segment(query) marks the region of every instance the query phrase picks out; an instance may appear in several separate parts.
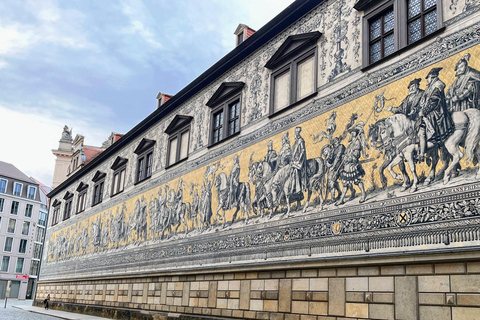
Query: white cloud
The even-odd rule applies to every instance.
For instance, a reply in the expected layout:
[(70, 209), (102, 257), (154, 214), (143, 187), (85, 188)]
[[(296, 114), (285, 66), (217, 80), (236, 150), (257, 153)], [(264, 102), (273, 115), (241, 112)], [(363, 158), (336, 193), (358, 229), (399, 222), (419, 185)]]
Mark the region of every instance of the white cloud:
[(35, 35), (31, 29), (22, 25), (18, 23), (7, 25), (0, 25), (0, 55), (7, 55), (12, 56), (17, 54), (27, 49), (32, 46), (36, 42)]
[(142, 1), (136, 0), (130, 0), (122, 3), (122, 12), (126, 15), (129, 20), (129, 26), (123, 29), (126, 34), (130, 34), (140, 36), (146, 43), (155, 48), (159, 48), (163, 46), (156, 38), (154, 34), (150, 28), (145, 24), (148, 24), (149, 16), (146, 12), (147, 11)]

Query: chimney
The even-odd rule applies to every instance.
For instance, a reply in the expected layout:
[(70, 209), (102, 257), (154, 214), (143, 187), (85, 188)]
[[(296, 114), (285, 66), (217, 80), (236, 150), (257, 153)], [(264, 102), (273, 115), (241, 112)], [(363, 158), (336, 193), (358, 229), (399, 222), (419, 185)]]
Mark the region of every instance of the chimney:
[(239, 24), (234, 33), (236, 36), (236, 46), (240, 45), (242, 43), (248, 38), (256, 32), (256, 31), (252, 29), (248, 26), (244, 24)]
[(172, 96), (172, 95), (167, 94), (160, 92), (159, 92), (156, 98), (158, 101), (157, 109), (169, 100)]

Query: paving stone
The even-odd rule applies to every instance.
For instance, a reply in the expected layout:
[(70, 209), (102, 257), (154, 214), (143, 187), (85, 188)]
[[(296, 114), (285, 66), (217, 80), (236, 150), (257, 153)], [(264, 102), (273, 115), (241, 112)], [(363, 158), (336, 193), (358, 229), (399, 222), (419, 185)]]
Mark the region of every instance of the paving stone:
[(278, 287), (279, 281), (276, 279), (272, 280), (265, 280), (265, 290), (278, 290)]
[(312, 315), (327, 315), (328, 313), (328, 303), (326, 302), (316, 302), (310, 301), (312, 302), (308, 302), (308, 313)]
[(290, 279), (281, 279), (279, 283), (279, 311), (282, 312), (289, 312), (291, 311), (292, 289), (292, 280)]
[(461, 293), (457, 294), (457, 304), (460, 306), (480, 306), (480, 294), (459, 294)]
[(304, 301), (292, 301), (292, 313), (304, 314), (308, 312), (308, 303), (310, 302)]
[(465, 263), (446, 263), (442, 264), (435, 264), (435, 273), (438, 274), (462, 274), (466, 272), (466, 268)]
[(250, 308), (250, 287), (250, 280), (242, 280), (240, 284), (240, 291), (239, 308), (243, 310), (249, 310)]
[(380, 274), (380, 270), (379, 267), (359, 267), (357, 271), (359, 276), (375, 276)]
[(467, 262), (467, 273), (480, 273), (480, 262)]
[(326, 278), (311, 278), (309, 282), (309, 290), (312, 291), (328, 291), (328, 279)]
[(278, 300), (264, 300), (263, 303), (263, 310), (265, 311), (274, 312), (278, 312)]
[(363, 292), (346, 292), (346, 301), (349, 302), (364, 302), (364, 298), (365, 296)]
[(297, 291), (308, 291), (309, 289), (309, 283), (310, 283), (309, 279), (293, 279), (292, 282), (292, 290)]
[(394, 278), (392, 277), (369, 277), (369, 285), (368, 290), (372, 292), (393, 292), (394, 290)]
[(409, 275), (428, 274), (433, 274), (434, 269), (432, 264), (420, 264), (418, 265), (407, 265), (406, 268), (406, 274)]
[(340, 268), (338, 269), (337, 270), (337, 276), (341, 277), (342, 276), (356, 276), (357, 274), (357, 269), (355, 268)]

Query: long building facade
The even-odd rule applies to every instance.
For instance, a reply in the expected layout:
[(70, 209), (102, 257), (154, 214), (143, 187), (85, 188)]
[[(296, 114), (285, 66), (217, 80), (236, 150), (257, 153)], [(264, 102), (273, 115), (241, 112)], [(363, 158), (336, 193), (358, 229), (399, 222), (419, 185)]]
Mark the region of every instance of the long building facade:
[(37, 300), (42, 301), (49, 293), (54, 307), (96, 313), (118, 318), (152, 319), (156, 316), (213, 317), (284, 320), (361, 319), (480, 319), (480, 145), (480, 3), (466, 0), (359, 0), (297, 0), (237, 47), (49, 194), (51, 207)]
[(27, 299), (33, 298), (39, 272), (39, 268), (47, 222), (48, 207), (46, 194), (42, 189), (39, 183), (27, 176), (12, 164), (0, 161), (0, 250), (1, 254), (0, 269), (0, 299), (10, 298)]

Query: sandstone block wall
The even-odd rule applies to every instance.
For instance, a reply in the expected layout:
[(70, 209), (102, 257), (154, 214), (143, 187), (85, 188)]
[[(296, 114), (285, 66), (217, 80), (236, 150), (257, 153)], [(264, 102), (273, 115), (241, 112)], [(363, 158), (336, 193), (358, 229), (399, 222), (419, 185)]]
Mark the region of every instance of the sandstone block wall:
[(178, 275), (171, 276), (134, 277), (126, 279), (110, 279), (91, 281), (76, 281), (69, 284), (52, 282), (39, 284), (37, 299), (42, 301), (49, 293), (53, 302), (71, 303), (152, 311), (152, 319), (154, 314), (176, 313), (186, 315), (201, 315), (207, 318), (212, 316), (253, 319), (290, 320), (390, 319), (453, 320), (480, 319), (480, 265), (480, 261), (388, 265), (372, 266), (295, 269)]

